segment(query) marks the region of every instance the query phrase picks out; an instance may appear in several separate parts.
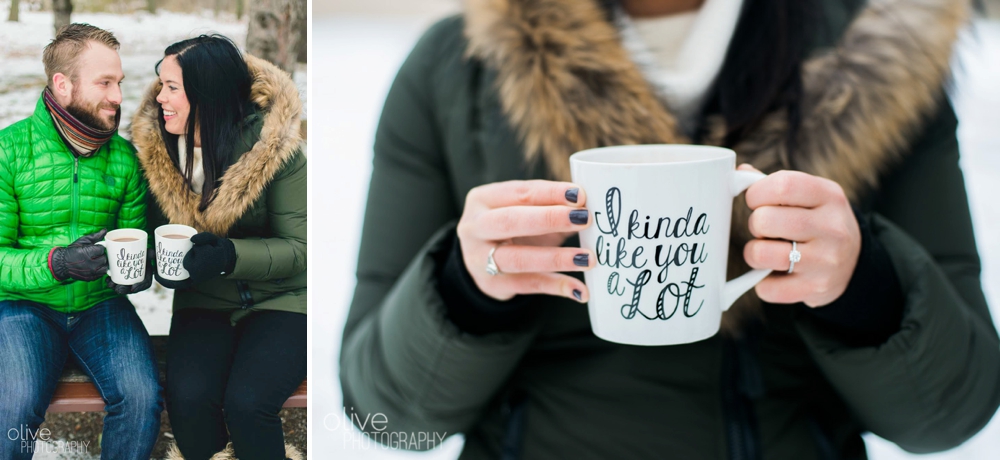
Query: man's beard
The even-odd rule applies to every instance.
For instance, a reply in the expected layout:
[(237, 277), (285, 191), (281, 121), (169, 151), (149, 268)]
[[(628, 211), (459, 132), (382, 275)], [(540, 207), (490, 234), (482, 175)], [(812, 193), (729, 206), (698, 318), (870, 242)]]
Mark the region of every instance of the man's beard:
[[(119, 104), (104, 102), (97, 103), (90, 107), (84, 106), (85, 102), (81, 100), (77, 91), (74, 91), (70, 102), (64, 109), (79, 121), (94, 129), (101, 131), (111, 131), (117, 128), (119, 123), (121, 113)], [(99, 111), (104, 108), (116, 110), (115, 116), (110, 117), (102, 116)]]

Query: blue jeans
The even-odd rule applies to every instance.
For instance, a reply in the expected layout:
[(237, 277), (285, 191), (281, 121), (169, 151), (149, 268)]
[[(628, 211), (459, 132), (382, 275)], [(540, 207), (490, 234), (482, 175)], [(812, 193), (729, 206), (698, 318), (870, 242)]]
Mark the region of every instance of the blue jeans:
[[(101, 449), (103, 459), (148, 459), (158, 436), (163, 402), (154, 355), (149, 336), (130, 302), (123, 296), (99, 303), (86, 311), (75, 313), (62, 313), (41, 304), (27, 301), (0, 301), (0, 430), (0, 460), (31, 458), (34, 452), (33, 441), (46, 438), (38, 435), (38, 427), (42, 422), (67, 358), (71, 354), (93, 381), (106, 403)], [(93, 453), (97, 445), (92, 445), (87, 448)]]

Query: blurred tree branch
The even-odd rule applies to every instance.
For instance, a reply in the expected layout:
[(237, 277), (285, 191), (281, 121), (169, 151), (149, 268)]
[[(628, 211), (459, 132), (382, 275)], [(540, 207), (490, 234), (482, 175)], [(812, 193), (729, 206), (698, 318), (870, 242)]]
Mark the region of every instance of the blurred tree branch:
[(262, 0), (249, 3), (249, 22), (246, 47), (248, 53), (267, 60), (273, 63), (290, 74), (294, 72), (296, 61), (306, 44), (303, 31), (307, 26), (307, 0)]

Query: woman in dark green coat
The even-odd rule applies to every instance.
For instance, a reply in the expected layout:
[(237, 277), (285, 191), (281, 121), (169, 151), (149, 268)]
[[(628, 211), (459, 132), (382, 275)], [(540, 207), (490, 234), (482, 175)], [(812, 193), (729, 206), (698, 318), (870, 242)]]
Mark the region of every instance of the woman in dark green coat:
[[(343, 336), (340, 371), (346, 409), (358, 420), (381, 413), (388, 425), (367, 431), (377, 440), (392, 443), (388, 433), (466, 434), (462, 458), (776, 458), (803, 459), (865, 458), (862, 432), (871, 431), (912, 452), (940, 451), (960, 444), (985, 426), (1000, 404), (1000, 346), (979, 281), (980, 268), (958, 156), (955, 116), (943, 93), (953, 43), (969, 12), (965, 1), (781, 1), (745, 0), (730, 18), (720, 2), (555, 0), (472, 0), (461, 16), (441, 21), (426, 33), (403, 65), (389, 93), (376, 135), (374, 164), (357, 271), (358, 282)], [(589, 295), (578, 272), (593, 266), (595, 256), (573, 234), (594, 219), (578, 215), (587, 193), (569, 182), (569, 154), (599, 145), (697, 143), (733, 147), (741, 161), (770, 174), (735, 204), (729, 262), (731, 275), (756, 267), (788, 272), (790, 240), (797, 240), (802, 257), (791, 274), (776, 272), (724, 314), (722, 333), (701, 342), (667, 347), (634, 347), (602, 341), (592, 334), (585, 307)], [(656, 40), (658, 13), (684, 23), (683, 11), (701, 6), (697, 20), (685, 23), (706, 45), (688, 59)], [(487, 259), (493, 249), (500, 275), (487, 274)], [(710, 43), (723, 34), (721, 53)]]
[(288, 74), (260, 59), (242, 55), (233, 43), (222, 36), (202, 36), (172, 44), (157, 67), (159, 79), (149, 90), (132, 124), (133, 141), (151, 190), (149, 229), (168, 223), (189, 225), (200, 232), (191, 238), (193, 245), (182, 262), (191, 277), (182, 281), (157, 280), (174, 291), (174, 309), (167, 353), (166, 397), (177, 446), (170, 458), (205, 459), (224, 451), (222, 458), (259, 459), (298, 458), (292, 447), (284, 445), (279, 409), (306, 376), (306, 161), (298, 132), (301, 109), (300, 94)]

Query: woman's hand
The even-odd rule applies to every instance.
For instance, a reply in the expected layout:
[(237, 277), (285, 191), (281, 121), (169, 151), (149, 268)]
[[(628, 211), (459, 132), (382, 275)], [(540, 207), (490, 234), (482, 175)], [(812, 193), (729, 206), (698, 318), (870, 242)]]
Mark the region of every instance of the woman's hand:
[(174, 289), (186, 289), (219, 276), (231, 273), (234, 268), (237, 257), (234, 244), (227, 238), (221, 238), (209, 232), (202, 232), (190, 237), (193, 246), (188, 251), (183, 260), (183, 266), (190, 276), (180, 281), (167, 280), (161, 277), (156, 273), (156, 279), (158, 283), (167, 288)]
[[(831, 303), (844, 293), (856, 267), (861, 247), (861, 238), (858, 222), (842, 189), (836, 182), (797, 171), (778, 171), (750, 186), (746, 193), (746, 203), (753, 211), (749, 219), (749, 229), (755, 238), (744, 246), (744, 258), (751, 267), (770, 269), (776, 271), (756, 286), (756, 294), (766, 302), (783, 304), (803, 302), (810, 307), (819, 307)], [(795, 263), (793, 274), (787, 274), (790, 265), (789, 254), (792, 248), (790, 241), (796, 241), (802, 259)], [(740, 170), (755, 170), (750, 165), (740, 165)]]
[[(583, 303), (587, 301), (589, 294), (583, 282), (560, 272), (586, 270), (594, 266), (596, 260), (593, 251), (580, 248), (564, 248), (558, 247), (571, 235), (587, 227), (592, 222), (585, 207), (586, 196), (583, 190), (571, 183), (534, 180), (530, 181), (511, 181), (488, 184), (470, 190), (466, 198), (465, 207), (457, 228), (464, 263), (479, 289), (489, 297), (503, 301), (519, 294), (544, 294), (567, 297)], [(489, 251), (495, 247), (494, 260), (500, 271), (497, 275), (489, 275), (486, 270)]]

